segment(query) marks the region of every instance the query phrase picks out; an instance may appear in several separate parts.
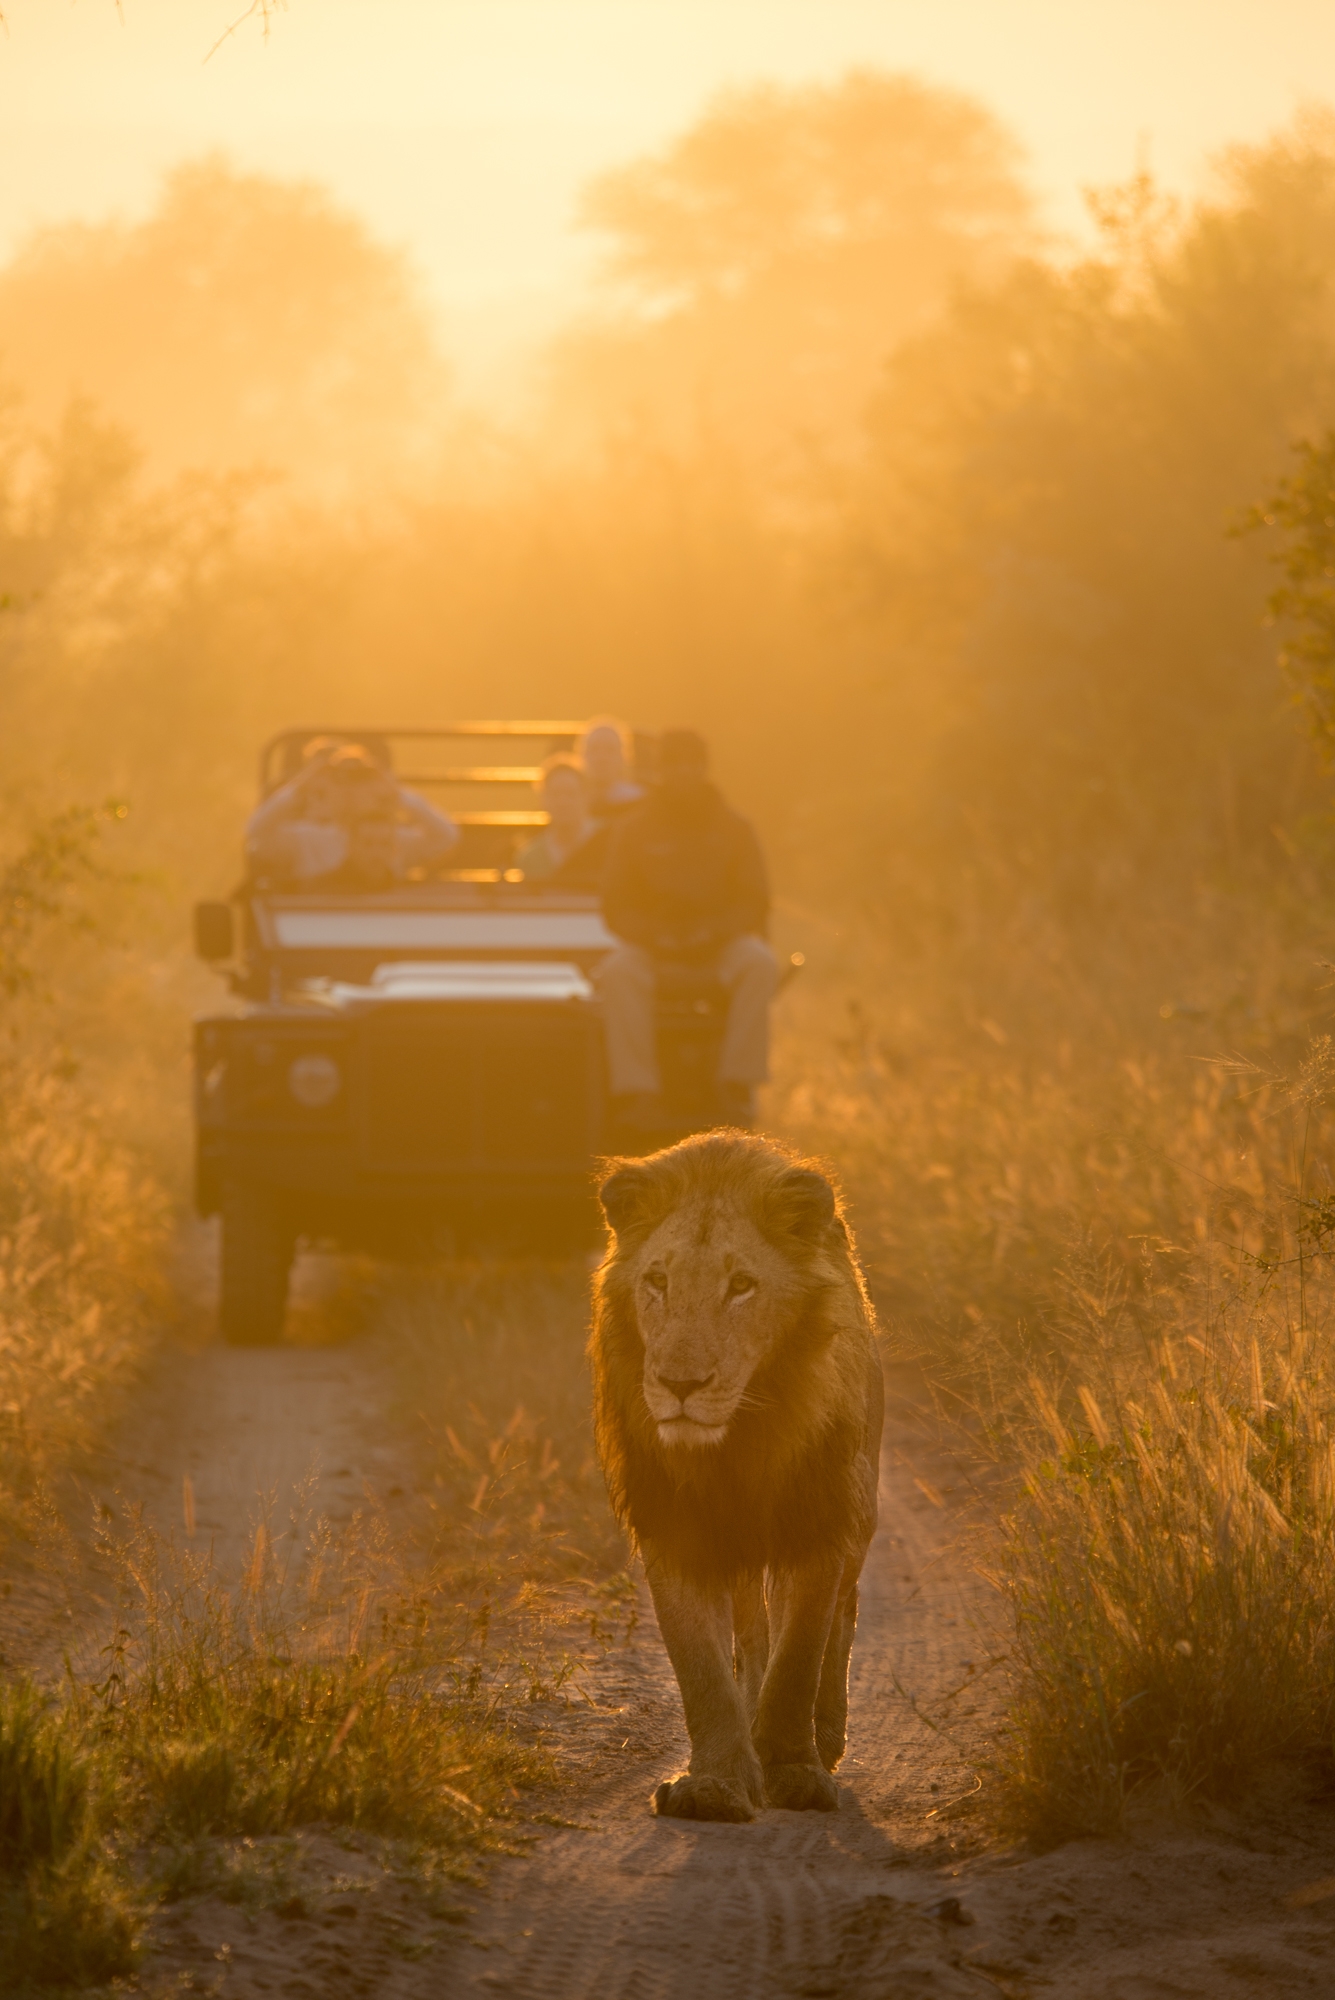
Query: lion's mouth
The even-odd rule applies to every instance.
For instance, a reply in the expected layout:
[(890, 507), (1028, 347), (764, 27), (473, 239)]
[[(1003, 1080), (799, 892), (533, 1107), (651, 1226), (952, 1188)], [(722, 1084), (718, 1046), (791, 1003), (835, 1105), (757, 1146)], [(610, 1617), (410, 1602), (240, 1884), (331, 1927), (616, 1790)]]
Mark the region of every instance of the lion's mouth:
[(719, 1443), (726, 1436), (727, 1423), (705, 1424), (683, 1413), (673, 1418), (657, 1420), (657, 1428), (660, 1442), (671, 1447), (700, 1447)]

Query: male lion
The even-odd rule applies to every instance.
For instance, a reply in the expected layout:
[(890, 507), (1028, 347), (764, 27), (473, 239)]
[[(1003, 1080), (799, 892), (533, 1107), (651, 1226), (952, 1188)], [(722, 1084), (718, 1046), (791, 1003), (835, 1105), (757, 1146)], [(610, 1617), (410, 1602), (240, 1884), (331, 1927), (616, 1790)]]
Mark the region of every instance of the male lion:
[(845, 1750), (848, 1663), (856, 1619), (859, 1574), (875, 1527), (883, 1380), (871, 1308), (836, 1192), (823, 1173), (767, 1140), (735, 1132), (718, 1132), (685, 1141), (644, 1159), (610, 1162), (600, 1195), (616, 1241), (597, 1274), (591, 1352), (599, 1451), (614, 1508), (644, 1557), (661, 1632), (680, 1685), (692, 1749), (688, 1773), (658, 1786), (653, 1803), (659, 1815), (745, 1822), (759, 1804), (832, 1811), (839, 1802), (831, 1773)]

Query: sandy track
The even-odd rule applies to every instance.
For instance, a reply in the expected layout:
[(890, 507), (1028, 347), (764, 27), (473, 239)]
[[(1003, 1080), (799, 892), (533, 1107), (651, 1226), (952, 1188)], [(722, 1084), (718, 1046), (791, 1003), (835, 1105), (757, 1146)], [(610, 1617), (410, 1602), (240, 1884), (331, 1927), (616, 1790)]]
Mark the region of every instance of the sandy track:
[[(968, 1486), (934, 1448), (923, 1414), (893, 1382), (879, 1532), (869, 1560), (853, 1667), (850, 1737), (838, 1815), (764, 1814), (750, 1827), (655, 1821), (646, 1804), (654, 1783), (686, 1759), (680, 1706), (646, 1600), (640, 1629), (592, 1672), (582, 1696), (537, 1718), (563, 1753), (570, 1782), (539, 1806), (574, 1825), (539, 1832), (528, 1854), (495, 1863), (464, 1927), (434, 1924), (365, 1858), (330, 1848), (319, 1866), (345, 1884), (300, 1921), (205, 1900), (164, 1917), (145, 1988), (164, 1993), (187, 1977), (226, 2000), (263, 1996), (514, 1994), (518, 2000), (735, 2000), (774, 1993), (872, 2000), (996, 1993), (1076, 2000), (1223, 2000), (1335, 1994), (1335, 1897), (1291, 1911), (1291, 1891), (1335, 1875), (1335, 1809), (1292, 1776), (1244, 1813), (1178, 1828), (1148, 1825), (1129, 1841), (1075, 1843), (1045, 1855), (989, 1849), (970, 1810), (967, 1756), (991, 1728), (975, 1582), (958, 1546), (970, 1518)], [(197, 1539), (209, 1538), (224, 1569), (245, 1559), (261, 1505), (281, 1524), (307, 1478), (318, 1477), (317, 1506), (337, 1523), (371, 1495), (408, 1510), (416, 1482), (411, 1448), (390, 1420), (391, 1359), (372, 1338), (337, 1347), (167, 1353), (80, 1504), (141, 1505), (162, 1528), (182, 1532), (182, 1480), (193, 1483)], [(59, 1616), (28, 1620), (21, 1651), (33, 1660), (70, 1640), (73, 1591)], [(949, 1708), (949, 1735), (928, 1725)]]
[(509, 1992), (529, 2000), (661, 2000), (684, 1992), (718, 2000), (768, 1993), (851, 1995), (894, 1994), (971, 1995), (997, 1990), (990, 1980), (961, 1966), (968, 1928), (944, 1923), (930, 1909), (952, 1892), (935, 1867), (912, 1867), (913, 1853), (950, 1849), (926, 1816), (974, 1786), (956, 1751), (913, 1713), (895, 1683), (931, 1706), (943, 1687), (965, 1679), (975, 1653), (967, 1572), (937, 1562), (949, 1509), (934, 1505), (918, 1488), (905, 1454), (907, 1427), (891, 1422), (883, 1468), (882, 1527), (869, 1559), (851, 1689), (850, 1741), (837, 1816), (771, 1811), (746, 1828), (655, 1820), (646, 1807), (653, 1780), (684, 1764), (687, 1750), (677, 1697), (646, 1599), (643, 1637), (594, 1677), (602, 1755), (588, 1760), (622, 1774), (590, 1783), (575, 1809), (582, 1827), (551, 1836), (533, 1856), (497, 1866), (491, 1902), (477, 1915), (474, 1941), (486, 1961), (465, 1972), (479, 1993)]

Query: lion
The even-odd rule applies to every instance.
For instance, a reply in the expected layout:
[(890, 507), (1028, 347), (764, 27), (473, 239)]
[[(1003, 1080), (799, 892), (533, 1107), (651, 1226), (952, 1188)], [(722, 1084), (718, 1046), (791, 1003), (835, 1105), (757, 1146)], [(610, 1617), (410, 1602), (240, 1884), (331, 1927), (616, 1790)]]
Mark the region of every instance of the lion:
[(828, 1811), (839, 1805), (833, 1773), (846, 1747), (848, 1667), (857, 1614), (859, 1576), (876, 1524), (883, 1381), (874, 1317), (838, 1192), (824, 1171), (765, 1138), (726, 1130), (690, 1138), (646, 1158), (608, 1161), (599, 1192), (614, 1239), (596, 1277), (590, 1347), (598, 1449), (613, 1507), (644, 1559), (661, 1633), (681, 1691), (692, 1751), (687, 1772), (657, 1786), (652, 1805), (658, 1814), (691, 1819), (749, 1822), (760, 1805)]

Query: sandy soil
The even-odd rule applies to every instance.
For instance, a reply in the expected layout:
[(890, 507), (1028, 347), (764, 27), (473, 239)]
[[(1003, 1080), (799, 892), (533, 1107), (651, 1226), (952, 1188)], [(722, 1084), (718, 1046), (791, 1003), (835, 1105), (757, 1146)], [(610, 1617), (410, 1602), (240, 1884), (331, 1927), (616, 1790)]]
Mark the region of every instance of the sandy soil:
[[(186, 1898), (157, 1919), (142, 1989), (157, 1993), (431, 1996), (508, 1993), (520, 2000), (744, 2000), (770, 1994), (885, 2000), (994, 1993), (1099, 2000), (1335, 1994), (1335, 1801), (1313, 1797), (1300, 1778), (1280, 1779), (1247, 1813), (1184, 1824), (1149, 1824), (1126, 1841), (1074, 1843), (1043, 1855), (988, 1846), (969, 1806), (976, 1784), (967, 1762), (992, 1725), (976, 1584), (959, 1546), (973, 1502), (966, 1483), (936, 1451), (909, 1382), (892, 1383), (879, 1534), (869, 1561), (853, 1670), (850, 1739), (838, 1815), (769, 1812), (745, 1828), (653, 1820), (646, 1805), (653, 1783), (685, 1762), (681, 1711), (648, 1606), (633, 1639), (607, 1656), (574, 1700), (539, 1718), (562, 1748), (570, 1780), (534, 1809), (548, 1816), (525, 1853), (492, 1863), (484, 1886), (431, 1902), (372, 1845), (315, 1834), (238, 1853), (233, 1899)], [(259, 1493), (281, 1517), (301, 1482), (317, 1475), (321, 1510), (344, 1518), (366, 1491), (409, 1509), (415, 1467), (390, 1421), (388, 1360), (370, 1339), (338, 1347), (168, 1353), (83, 1499), (95, 1506), (139, 1502), (164, 1526), (181, 1526), (183, 1480), (192, 1484), (197, 1525), (229, 1563), (249, 1548)], [(0, 1625), (6, 1656), (40, 1660), (98, 1618), (86, 1581), (62, 1594), (20, 1565)], [(1316, 1884), (1330, 1891), (1295, 1907), (1293, 1897)]]

